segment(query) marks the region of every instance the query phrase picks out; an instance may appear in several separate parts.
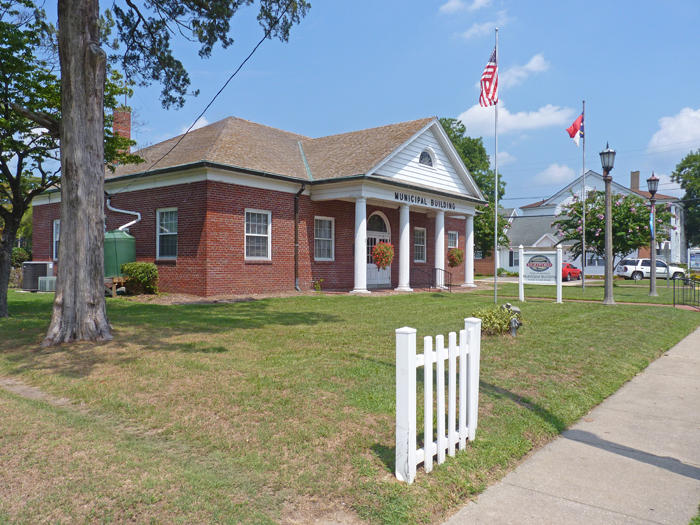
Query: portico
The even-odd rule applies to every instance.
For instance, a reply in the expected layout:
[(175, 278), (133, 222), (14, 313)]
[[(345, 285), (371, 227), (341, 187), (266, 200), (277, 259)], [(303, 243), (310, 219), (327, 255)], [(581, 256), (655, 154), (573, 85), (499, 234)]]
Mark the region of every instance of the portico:
[[(473, 286), (474, 272), (473, 258), (474, 248), (473, 220), (477, 203), (473, 197), (420, 190), (408, 191), (395, 185), (378, 181), (363, 180), (341, 186), (337, 184), (323, 188), (316, 188), (311, 197), (312, 201), (342, 200), (354, 203), (354, 259), (353, 294), (367, 294), (377, 288), (393, 288), (398, 291), (412, 291), (411, 280), (412, 268), (436, 274), (436, 285), (441, 286), (444, 282), (444, 272), (452, 272), (452, 280), (462, 281), (462, 271), (465, 286)], [(394, 245), (395, 255), (392, 265), (386, 269), (377, 268), (372, 259), (372, 248), (381, 241)], [(447, 253), (452, 247), (462, 249), (465, 254), (464, 268), (450, 269), (447, 265)]]

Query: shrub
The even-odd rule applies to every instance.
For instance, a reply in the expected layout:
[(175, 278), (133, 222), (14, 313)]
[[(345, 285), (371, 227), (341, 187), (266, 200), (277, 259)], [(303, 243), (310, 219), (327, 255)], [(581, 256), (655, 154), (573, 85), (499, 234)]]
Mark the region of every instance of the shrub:
[(458, 248), (453, 248), (448, 251), (447, 259), (449, 267), (453, 268), (460, 265), (464, 260), (464, 251)]
[(382, 241), (375, 245), (372, 251), (373, 260), (378, 268), (384, 269), (391, 265), (394, 257), (394, 249), (393, 245)]
[(470, 317), (476, 317), (482, 319), (482, 334), (491, 335), (501, 335), (510, 331), (510, 319), (515, 316), (522, 325), (522, 315), (514, 312), (509, 309), (498, 307), (486, 308), (475, 310)]
[(503, 268), (499, 267), (497, 270), (497, 275), (500, 276), (504, 276), (507, 274), (507, 270)]
[(154, 294), (158, 292), (157, 288), (158, 278), (158, 271), (157, 266), (153, 263), (147, 263), (133, 262), (121, 264), (120, 271), (125, 274), (128, 279), (126, 283), (126, 288), (129, 293), (142, 294)]
[(11, 259), (13, 268), (21, 268), (23, 263), (32, 259), (32, 253), (23, 248), (19, 247), (14, 247), (12, 250), (12, 254)]

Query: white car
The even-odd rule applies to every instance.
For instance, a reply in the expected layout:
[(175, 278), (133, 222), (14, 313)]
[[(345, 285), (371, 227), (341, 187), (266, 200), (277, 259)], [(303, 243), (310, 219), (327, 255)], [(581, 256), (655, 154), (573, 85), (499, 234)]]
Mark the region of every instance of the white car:
[[(650, 278), (651, 268), (651, 262), (649, 258), (637, 258), (633, 259), (623, 259), (618, 265), (616, 274), (627, 279), (633, 279), (638, 281), (644, 278)], [(667, 265), (665, 262), (656, 260), (656, 278), (666, 278), (670, 271), (671, 278), (676, 279), (684, 278), (686, 273), (683, 268)]]

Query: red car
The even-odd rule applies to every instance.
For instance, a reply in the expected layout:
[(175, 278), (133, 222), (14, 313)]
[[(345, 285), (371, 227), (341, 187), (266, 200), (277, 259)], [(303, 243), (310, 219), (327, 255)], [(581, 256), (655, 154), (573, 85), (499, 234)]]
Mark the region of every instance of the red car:
[(581, 280), (581, 270), (575, 267), (569, 263), (564, 263), (562, 267), (562, 279), (566, 281), (570, 281), (573, 279)]

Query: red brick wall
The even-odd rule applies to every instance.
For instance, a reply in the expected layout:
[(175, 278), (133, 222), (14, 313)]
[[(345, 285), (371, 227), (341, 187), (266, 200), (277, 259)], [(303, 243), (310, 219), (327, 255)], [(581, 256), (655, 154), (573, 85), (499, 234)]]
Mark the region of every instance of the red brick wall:
[[(113, 196), (112, 207), (141, 212), (142, 220), (128, 229), (136, 239), (137, 261), (156, 262), (159, 270), (159, 287), (161, 291), (207, 295), (285, 291), (294, 290), (294, 194), (245, 187), (220, 182), (208, 181), (121, 193)], [(354, 285), (354, 251), (355, 203), (340, 201), (315, 202), (305, 195), (299, 198), (299, 283), (302, 290), (312, 289), (313, 280), (323, 279), (322, 289), (351, 289)], [(271, 211), (272, 255), (270, 261), (245, 261), (245, 209)], [(435, 220), (422, 213), (410, 212), (411, 228), (410, 265), (430, 272), (434, 266), (435, 250)], [(156, 212), (159, 208), (178, 208), (178, 258), (172, 261), (156, 259)], [(60, 204), (36, 206), (34, 212), (34, 260), (51, 260), (52, 221), (60, 216)], [(335, 261), (314, 261), (314, 220), (317, 216), (335, 218)], [(367, 216), (379, 210), (387, 217), (396, 253), (391, 272), (392, 288), (398, 286), (399, 210), (368, 205)], [(412, 260), (415, 227), (427, 228), (427, 262), (418, 264)], [(445, 218), (445, 255), (447, 255), (448, 231), (459, 231), (459, 248), (465, 248), (466, 220)], [(132, 220), (133, 216), (107, 210), (107, 230), (113, 230)], [(451, 269), (445, 259), (445, 269), (452, 273), (453, 285), (464, 282), (464, 264)]]

